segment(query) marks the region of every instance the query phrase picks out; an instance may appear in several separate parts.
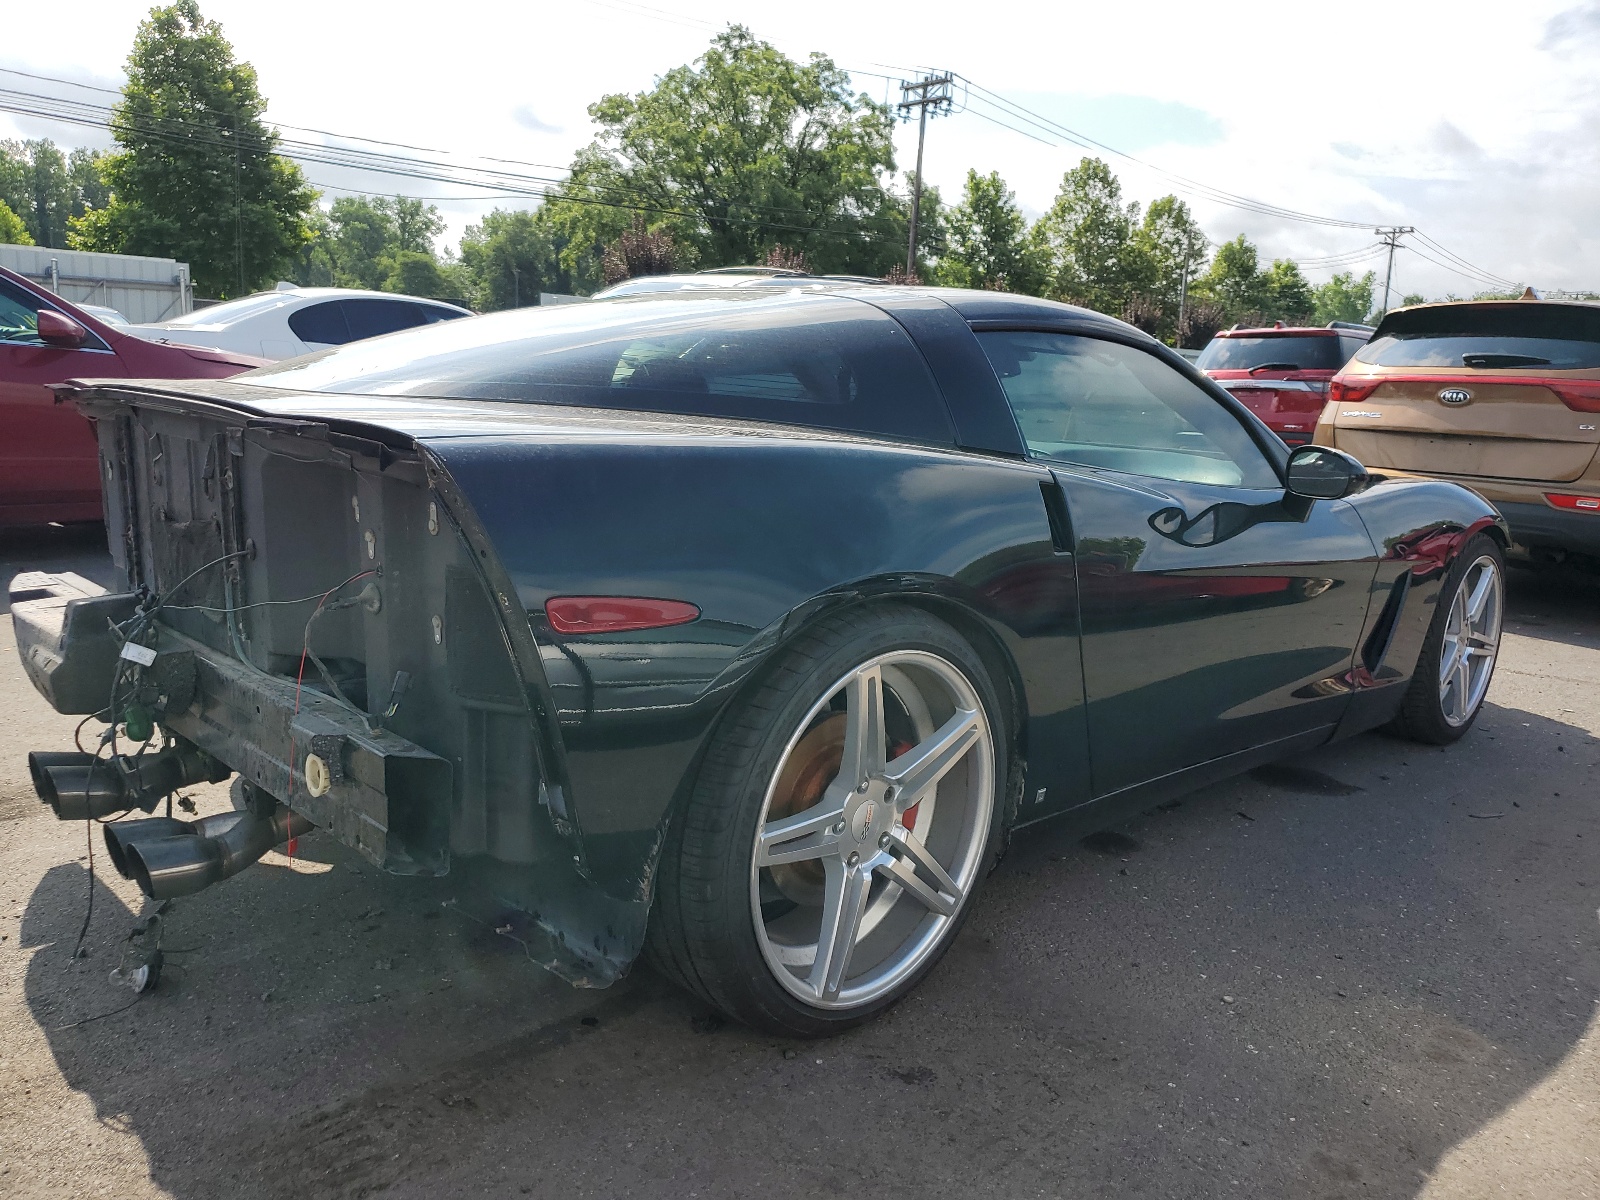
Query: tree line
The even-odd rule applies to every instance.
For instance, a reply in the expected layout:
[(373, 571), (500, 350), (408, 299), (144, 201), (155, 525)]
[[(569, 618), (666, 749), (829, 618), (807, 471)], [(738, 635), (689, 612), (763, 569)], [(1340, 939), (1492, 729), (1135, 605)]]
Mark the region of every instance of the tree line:
[(1000, 174), (968, 171), (960, 197), (947, 205), (933, 186), (922, 189), (917, 260), (909, 277), (904, 268), (912, 188), (894, 163), (892, 109), (851, 91), (848, 75), (823, 54), (799, 63), (735, 25), (715, 37), (702, 58), (667, 72), (646, 92), (605, 96), (588, 109), (599, 132), (534, 208), (499, 207), (467, 227), (457, 247), (439, 246), (444, 223), (437, 207), (407, 196), (341, 196), (326, 204), (279, 148), (251, 65), (237, 61), (218, 23), (203, 18), (196, 0), (179, 0), (153, 10), (137, 32), (111, 128), (117, 147), (109, 153), (62, 150), (49, 141), (0, 142), (0, 241), (171, 257), (189, 262), (197, 295), (227, 299), (287, 278), (302, 284), (364, 287), (456, 300), (483, 311), (535, 304), (540, 292), (585, 293), (635, 275), (750, 264), (1019, 292), (1064, 300), (1121, 317), (1170, 342), (1201, 346), (1217, 329), (1238, 322), (1364, 320), (1373, 314), (1375, 275), (1345, 272), (1314, 286), (1291, 259), (1265, 263), (1243, 234), (1213, 248), (1183, 200), (1169, 194), (1144, 205), (1128, 199), (1107, 163), (1088, 156), (1066, 172), (1049, 210), (1030, 223)]

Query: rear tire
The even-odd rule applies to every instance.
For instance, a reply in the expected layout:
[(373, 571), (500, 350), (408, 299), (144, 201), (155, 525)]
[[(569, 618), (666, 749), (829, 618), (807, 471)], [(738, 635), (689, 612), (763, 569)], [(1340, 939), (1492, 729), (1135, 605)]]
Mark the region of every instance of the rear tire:
[(917, 609), (896, 605), (826, 617), (782, 653), (767, 675), (728, 715), (715, 735), (683, 812), (673, 822), (662, 854), (646, 954), (662, 972), (725, 1014), (770, 1034), (804, 1037), (828, 1036), (877, 1016), (912, 990), (936, 963), (959, 931), (978, 886), (999, 855), (1010, 764), (1004, 716), (981, 657), (954, 629)]
[(1493, 537), (1481, 533), (1468, 540), (1447, 574), (1418, 662), (1399, 713), (1388, 727), (1395, 734), (1426, 744), (1445, 745), (1460, 739), (1476, 722), (1497, 660), (1504, 611), (1506, 566), (1503, 550)]

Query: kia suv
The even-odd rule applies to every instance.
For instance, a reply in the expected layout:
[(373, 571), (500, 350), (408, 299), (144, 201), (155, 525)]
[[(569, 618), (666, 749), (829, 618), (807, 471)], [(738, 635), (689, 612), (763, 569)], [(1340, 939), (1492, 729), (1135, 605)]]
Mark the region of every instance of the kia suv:
[(1331, 378), (1373, 333), (1372, 327), (1339, 322), (1323, 327), (1289, 327), (1280, 322), (1268, 328), (1235, 328), (1216, 333), (1195, 363), (1260, 417), (1290, 447), (1311, 443)]
[(1429, 476), (1467, 484), (1497, 506), (1507, 520), (1517, 549), (1532, 560), (1558, 561), (1574, 555), (1600, 560), (1600, 303), (1526, 300), (1446, 303), (1395, 310), (1383, 319), (1371, 340), (1331, 383), (1330, 401), (1318, 425), (1315, 441), (1345, 450), (1383, 474)]

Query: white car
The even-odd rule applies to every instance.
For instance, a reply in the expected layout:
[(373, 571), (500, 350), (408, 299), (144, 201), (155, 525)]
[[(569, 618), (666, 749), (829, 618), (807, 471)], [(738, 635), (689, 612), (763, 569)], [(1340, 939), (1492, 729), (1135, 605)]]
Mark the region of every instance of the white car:
[(337, 288), (304, 288), (280, 283), (277, 289), (202, 308), (166, 322), (128, 325), (125, 331), (151, 340), (207, 347), (278, 360), (410, 328), (474, 315), (466, 309), (436, 301), (390, 293)]

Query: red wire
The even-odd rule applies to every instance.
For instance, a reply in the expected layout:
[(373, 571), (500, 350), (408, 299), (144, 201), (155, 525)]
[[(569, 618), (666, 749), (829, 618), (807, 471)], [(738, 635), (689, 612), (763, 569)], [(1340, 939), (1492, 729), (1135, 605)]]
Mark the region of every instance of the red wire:
[[(323, 594), (316, 608), (306, 623), (303, 638), (303, 647), (297, 674), (293, 717), (297, 717), (300, 711), (301, 695), (304, 671), (309, 652), (309, 632), (312, 623), (333, 594), (354, 581), (376, 573), (375, 569), (370, 569), (349, 577)], [(286, 792), (292, 796), (295, 761), (295, 740), (293, 718), (291, 726), (287, 767), (288, 774)], [(297, 839), (291, 837), (286, 845), (286, 855), (291, 858), (295, 852)]]

